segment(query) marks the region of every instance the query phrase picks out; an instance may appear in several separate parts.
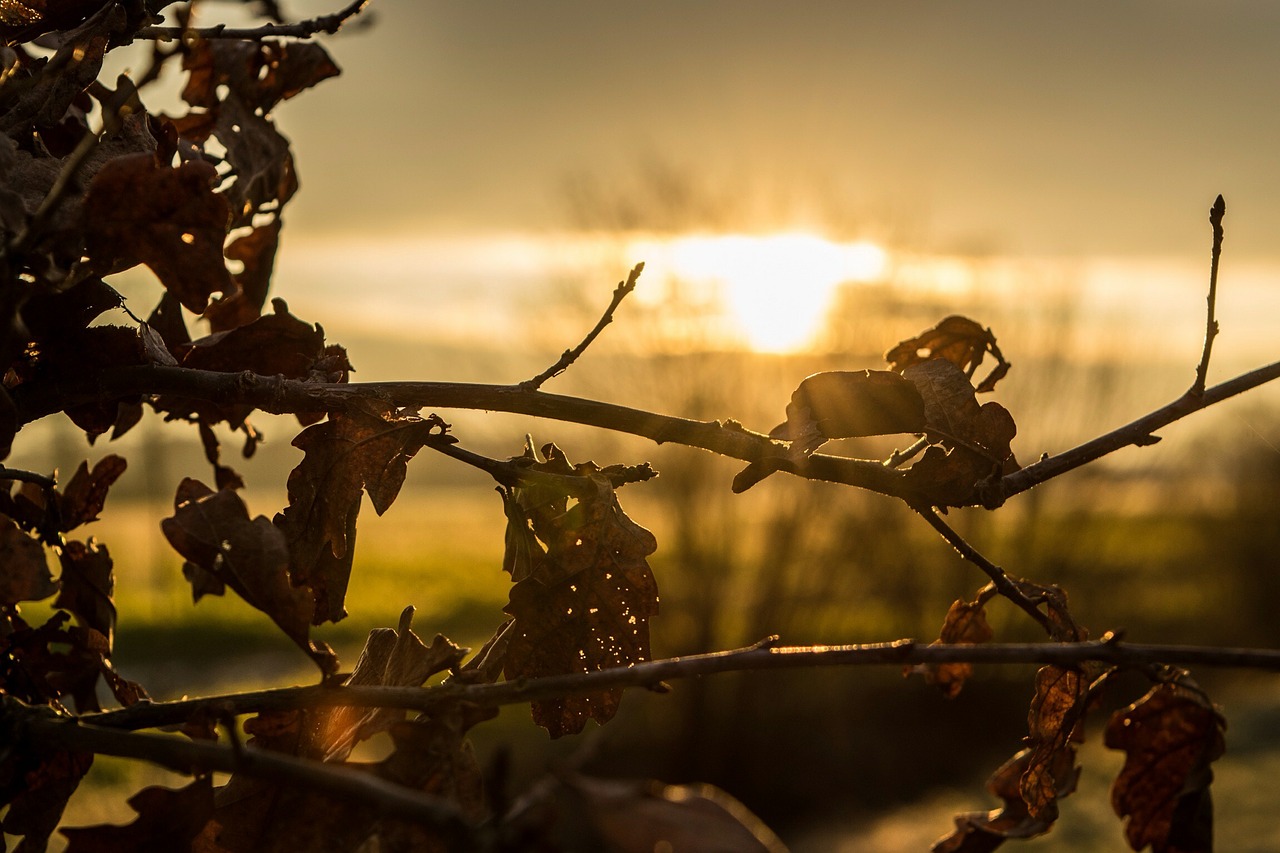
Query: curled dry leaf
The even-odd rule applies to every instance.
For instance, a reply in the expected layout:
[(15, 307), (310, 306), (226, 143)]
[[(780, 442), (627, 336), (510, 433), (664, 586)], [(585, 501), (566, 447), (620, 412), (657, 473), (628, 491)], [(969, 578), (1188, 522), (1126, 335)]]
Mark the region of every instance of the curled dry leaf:
[(93, 754), (61, 750), (39, 751), (19, 743), (11, 743), (0, 760), (0, 805), (8, 805), (8, 810), (0, 827), (5, 835), (23, 836), (23, 840), (18, 847), (18, 851), (44, 851), (48, 840), (60, 821), (66, 804), (93, 763)]
[(445, 435), (448, 425), (434, 415), (427, 418), (405, 412), (386, 412), (373, 408), (332, 413), (327, 422), (308, 427), (291, 442), (306, 455), (288, 478), (289, 505), (273, 521), (287, 541), (293, 582), (311, 587), (315, 596), (313, 622), (338, 621), (347, 614), (343, 605), (354, 555), (355, 522), (360, 508), (362, 491), (367, 492), (378, 515), (385, 513), (395, 499), (406, 476), (408, 462), (431, 436)]
[[(437, 635), (430, 646), (424, 644), (411, 627), (414, 609), (411, 605), (403, 611), (398, 629), (383, 628), (372, 631), (345, 685), (420, 686), (432, 675), (458, 666), (469, 651), (454, 644), (442, 635)], [(317, 713), (317, 750), (325, 761), (341, 761), (347, 758), (355, 744), (387, 729), (406, 715), (403, 710), (352, 707)]]
[[(994, 634), (986, 619), (983, 600), (980, 598), (974, 601), (955, 600), (946, 614), (939, 638), (932, 645), (965, 643), (978, 644), (990, 641)], [(922, 675), (928, 683), (937, 685), (948, 698), (956, 698), (973, 671), (972, 664), (965, 662), (936, 664), (922, 664), (904, 668), (904, 676), (918, 673)]]
[[(829, 439), (922, 432), (926, 427), (925, 405), (915, 385), (892, 371), (833, 371), (814, 374), (803, 380), (794, 392), (786, 410), (787, 420), (770, 431), (771, 438), (790, 442), (790, 453), (801, 456), (811, 454)], [(767, 460), (753, 463), (736, 476), (732, 488), (737, 493), (745, 490), (773, 471)]]
[(1212, 850), (1213, 822), (1210, 787), (1213, 777), (1211, 763), (1223, 755), (1225, 722), (1217, 710), (1193, 684), (1165, 683), (1152, 688), (1143, 698), (1114, 714), (1108, 724), (1104, 736), (1105, 746), (1126, 752), (1125, 764), (1112, 787), (1111, 800), (1117, 815), (1126, 820), (1125, 838), (1135, 852), (1150, 845), (1154, 853), (1207, 853)]
[(88, 251), (99, 271), (120, 271), (141, 263), (149, 266), (169, 291), (190, 311), (203, 313), (213, 292), (232, 293), (235, 286), (225, 266), (222, 251), (229, 213), (226, 199), (213, 189), (219, 179), (213, 167), (201, 161), (187, 161), (176, 167), (159, 164), (151, 153), (121, 156), (105, 164), (95, 175), (84, 203)]
[(87, 461), (82, 462), (60, 493), (62, 531), (68, 532), (80, 526), (97, 520), (104, 506), (109, 489), (127, 469), (127, 463), (124, 458), (114, 454), (109, 454), (98, 461), (90, 471)]
[(963, 316), (953, 315), (942, 320), (938, 324), (914, 337), (900, 342), (887, 352), (884, 357), (894, 371), (901, 372), (912, 366), (936, 359), (943, 359), (953, 364), (969, 377), (973, 375), (987, 353), (991, 353), (998, 361), (996, 368), (980, 384), (978, 391), (990, 391), (1008, 371), (1010, 366), (999, 351), (994, 334), (977, 322)]
[(38, 541), (20, 529), (13, 519), (0, 515), (0, 566), (4, 567), (0, 574), (0, 604), (9, 607), (23, 601), (38, 601), (49, 597), (59, 590), (47, 566), (44, 549)]
[[(1028, 713), (1029, 743), (1032, 751), (1020, 783), (1020, 789), (1029, 813), (1034, 817), (1049, 815), (1055, 819), (1057, 812), (1056, 802), (1062, 790), (1072, 790), (1078, 770), (1075, 765), (1077, 742), (1083, 738), (1082, 726), (1088, 695), (1088, 682), (1079, 670), (1050, 665), (1041, 668), (1036, 674), (1036, 690)], [(1071, 779), (1059, 778), (1064, 771)]]
[[(988, 781), (987, 788), (990, 793), (1003, 801), (1002, 807), (986, 812), (974, 812), (957, 815), (955, 819), (956, 828), (951, 834), (935, 842), (930, 849), (932, 853), (988, 853), (998, 848), (1008, 839), (1024, 839), (1039, 836), (1049, 831), (1057, 817), (1056, 809), (1043, 811), (1039, 816), (1031, 816), (1021, 795), (1020, 781), (1029, 767), (1032, 750), (1024, 749), (1017, 753), (996, 771)], [(1061, 780), (1063, 786), (1058, 792), (1059, 798), (1073, 791), (1079, 772), (1067, 766), (1055, 768), (1054, 778)]]
[(967, 506), (976, 504), (994, 508), (1004, 500), (994, 485), (999, 477), (1019, 469), (1010, 445), (1018, 430), (1010, 412), (996, 402), (978, 405), (973, 388), (961, 370), (946, 359), (933, 359), (908, 368), (903, 375), (915, 385), (924, 401), (927, 434), (935, 443), (906, 473), (907, 479), (936, 506)]
[[(608, 480), (588, 462), (573, 468), (554, 445), (547, 445), (548, 462), (531, 464), (535, 469), (561, 473), (572, 470), (591, 478), (595, 487), (569, 506), (569, 496), (544, 481), (524, 492), (521, 486), (507, 503), (508, 524), (527, 525), (533, 536), (508, 536), (507, 544), (529, 549), (530, 555), (504, 560), (526, 576), (513, 585), (505, 611), (515, 619), (508, 632), (503, 672), (510, 679), (590, 672), (649, 660), (649, 621), (658, 611), (658, 587), (645, 558), (658, 547), (653, 535), (625, 515)], [(533, 702), (533, 718), (554, 737), (581, 731), (589, 717), (603, 724), (615, 715), (623, 691), (609, 690), (586, 695)], [(523, 512), (527, 521), (512, 517)]]
[(770, 828), (739, 801), (717, 787), (710, 785), (666, 785), (652, 781), (603, 779), (567, 773), (562, 780), (581, 801), (602, 846), (613, 853), (650, 853), (657, 850), (692, 851), (699, 853), (786, 853), (786, 847)]
[(123, 853), (146, 850), (207, 850), (192, 845), (206, 828), (214, 814), (213, 790), (210, 776), (203, 776), (180, 790), (155, 786), (142, 789), (128, 799), (128, 804), (138, 816), (132, 823), (123, 826), (107, 824), (93, 826), (64, 828), (58, 831), (67, 838), (66, 853)]
[(113, 598), (115, 583), (112, 560), (106, 548), (91, 539), (87, 544), (79, 541), (68, 542), (60, 554), (61, 572), (59, 592), (53, 606), (69, 611), (85, 626), (93, 629), (106, 638), (109, 651), (113, 646), (117, 613)]
[(289, 573), (290, 553), (284, 534), (262, 515), (250, 520), (246, 506), (233, 490), (214, 491), (189, 477), (178, 486), (174, 515), (161, 521), (161, 529), (170, 543), (194, 569), (188, 574), (197, 595), (216, 589), (207, 576), (234, 590), (248, 603), (267, 615), (328, 674), (337, 670), (337, 658), (327, 645), (309, 640), (310, 618), (313, 608), (311, 591), (304, 586), (296, 585)]

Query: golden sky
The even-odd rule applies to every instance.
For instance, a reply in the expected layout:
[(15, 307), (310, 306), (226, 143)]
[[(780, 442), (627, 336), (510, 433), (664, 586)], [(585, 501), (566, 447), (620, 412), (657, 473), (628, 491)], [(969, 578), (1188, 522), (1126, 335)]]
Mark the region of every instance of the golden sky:
[[(1205, 213), (1218, 191), (1228, 197), (1228, 249), (1237, 259), (1280, 260), (1280, 5), (1255, 2), (853, 2), (786, 3), (718, 0), (431, 2), (427, 0), (373, 0), (374, 28), (328, 41), (345, 74), (280, 108), (281, 127), (294, 141), (304, 188), (287, 216), (294, 237), (356, 232), (407, 235), (534, 231), (572, 226), (566, 186), (589, 182), (614, 199), (637, 194), (646, 169), (658, 164), (716, 200), (703, 230), (817, 228), (844, 239), (867, 237), (931, 252), (1202, 258), (1208, 253)], [(289, 7), (309, 15), (335, 5), (308, 1)]]

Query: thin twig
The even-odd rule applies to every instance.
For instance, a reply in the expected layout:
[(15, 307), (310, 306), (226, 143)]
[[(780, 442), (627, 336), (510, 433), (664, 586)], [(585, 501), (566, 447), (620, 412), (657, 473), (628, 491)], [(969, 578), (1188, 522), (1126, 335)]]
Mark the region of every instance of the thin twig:
[(1213, 234), (1210, 278), (1207, 302), (1206, 330), (1201, 359), (1197, 368), (1195, 380), (1188, 393), (1198, 397), (1204, 393), (1213, 341), (1219, 332), (1219, 327), (1215, 317), (1216, 292), (1219, 264), (1224, 234), (1222, 223), (1225, 213), (1225, 202), (1222, 195), (1218, 195), (1209, 213), (1209, 219)]
[(927, 447), (929, 446), (930, 442), (927, 436), (922, 436), (909, 446), (903, 450), (895, 449), (892, 453), (882, 464), (888, 468), (898, 468), (917, 455)]
[(206, 28), (192, 28), (157, 26), (146, 27), (138, 31), (137, 37), (164, 41), (182, 38), (257, 40), (277, 37), (308, 38), (321, 33), (331, 35), (336, 34), (346, 22), (364, 10), (371, 0), (355, 0), (338, 12), (290, 24), (273, 23), (251, 28), (231, 28), (224, 24)]
[(1004, 596), (1026, 612), (1048, 633), (1052, 633), (1052, 627), (1048, 618), (1039, 608), (1036, 602), (1027, 596), (1008, 576), (1001, 568), (990, 561), (971, 545), (942, 519), (932, 507), (912, 503), (912, 508), (926, 520), (963, 558), (977, 566), (989, 576), (996, 589)]
[(241, 774), (297, 786), (349, 800), (359, 800), (381, 813), (426, 824), (460, 836), (470, 831), (468, 825), (454, 805), (364, 772), (245, 746), (239, 748), (169, 736), (131, 732), (86, 724), (81, 720), (59, 717), (42, 708), (18, 708), (7, 702), (14, 736), (48, 750), (58, 749), (87, 752), (143, 760), (187, 774), (199, 770)]
[(80, 720), (96, 727), (129, 730), (181, 724), (202, 710), (217, 709), (234, 715), (326, 707), (382, 707), (428, 712), (458, 701), (492, 707), (584, 694), (615, 688), (650, 688), (662, 682), (732, 672), (829, 666), (905, 665), (967, 662), (977, 664), (1044, 664), (1077, 665), (1091, 660), (1127, 668), (1158, 664), (1249, 669), (1280, 672), (1280, 649), (1263, 649), (1127, 643), (1112, 639), (1063, 643), (918, 644), (908, 639), (891, 642), (853, 645), (811, 646), (754, 645), (741, 649), (665, 659), (598, 671), (485, 684), (463, 684), (456, 681), (432, 687), (334, 686), (299, 686), (157, 703), (141, 703), (123, 709), (86, 714)]
[(534, 377), (521, 383), (519, 387), (528, 390), (538, 390), (545, 381), (562, 373), (579, 358), (586, 349), (613, 319), (613, 315), (625, 297), (635, 289), (638, 278), (645, 266), (642, 261), (634, 267), (624, 282), (619, 282), (613, 293), (610, 303), (595, 326), (575, 348), (564, 351), (558, 361), (546, 370)]

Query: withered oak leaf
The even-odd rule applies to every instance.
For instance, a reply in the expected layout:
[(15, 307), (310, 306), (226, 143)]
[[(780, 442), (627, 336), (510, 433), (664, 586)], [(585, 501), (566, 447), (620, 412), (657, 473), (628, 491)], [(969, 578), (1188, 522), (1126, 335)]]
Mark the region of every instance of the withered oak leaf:
[(59, 593), (53, 606), (70, 611), (81, 623), (106, 637), (109, 650), (113, 645), (117, 613), (113, 598), (115, 583), (112, 560), (106, 547), (91, 539), (87, 544), (79, 541), (70, 541), (64, 547), (60, 556), (61, 572)]
[(114, 454), (109, 454), (98, 461), (90, 471), (87, 460), (82, 462), (66, 485), (60, 491), (62, 531), (71, 531), (77, 527), (97, 520), (104, 506), (108, 491), (128, 467), (124, 458)]
[(576, 774), (564, 774), (564, 782), (580, 802), (598, 837), (595, 841), (614, 853), (649, 853), (656, 850), (697, 851), (734, 851), (738, 853), (784, 853), (786, 849), (781, 840), (747, 807), (721, 789), (708, 784), (684, 785), (665, 785), (655, 781), (605, 779)]
[(1038, 670), (1035, 681), (1036, 688), (1028, 714), (1029, 744), (1032, 751), (1024, 774), (1020, 781), (1020, 789), (1030, 815), (1037, 817), (1050, 810), (1056, 815), (1056, 801), (1066, 780), (1057, 777), (1064, 770), (1071, 775), (1079, 772), (1075, 769), (1076, 742), (1082, 738), (1082, 725), (1088, 694), (1088, 683), (1082, 671), (1049, 664)]
[[(932, 645), (965, 643), (976, 644), (989, 642), (994, 634), (986, 618), (983, 600), (979, 599), (974, 601), (955, 600), (947, 612), (939, 637)], [(937, 685), (949, 699), (958, 696), (973, 671), (973, 664), (966, 662), (938, 664), (923, 664), (904, 668), (904, 675), (920, 673), (928, 683)]]
[[(580, 497), (577, 504), (559, 515), (535, 514), (532, 527), (546, 547), (545, 556), (531, 575), (513, 585), (505, 611), (514, 617), (504, 663), (505, 677), (512, 679), (591, 672), (649, 660), (649, 620), (659, 612), (657, 584), (645, 558), (657, 549), (655, 537), (624, 514), (610, 485), (602, 478), (595, 478), (596, 490)], [(581, 731), (588, 717), (605, 724), (615, 714), (623, 692), (619, 689), (578, 696), (532, 702), (534, 720), (554, 737)]]
[(1224, 719), (1198, 689), (1179, 683), (1165, 683), (1152, 688), (1143, 698), (1112, 715), (1104, 733), (1105, 746), (1126, 752), (1125, 763), (1112, 787), (1111, 800), (1116, 814), (1125, 819), (1125, 838), (1134, 851), (1151, 846), (1153, 853), (1208, 853), (1212, 848), (1213, 821), (1210, 788), (1213, 777), (1211, 764), (1225, 752)]
[(84, 202), (88, 251), (98, 269), (105, 272), (124, 270), (142, 262), (150, 267), (167, 289), (176, 295), (184, 307), (198, 314), (204, 311), (213, 293), (231, 294), (236, 287), (225, 265), (222, 252), (230, 215), (227, 199), (213, 190), (218, 180), (216, 169), (202, 161), (187, 161), (176, 167), (160, 164), (149, 152), (115, 158), (104, 165), (93, 178)]
[(203, 776), (181, 789), (171, 789), (155, 786), (142, 789), (128, 799), (128, 804), (138, 816), (132, 823), (123, 826), (107, 824), (92, 826), (63, 828), (58, 831), (67, 838), (66, 853), (131, 853), (144, 850), (194, 850), (193, 843), (202, 833), (213, 817), (214, 811), (213, 787), (209, 776)]
[[(923, 432), (926, 427), (926, 405), (915, 385), (893, 371), (823, 371), (805, 378), (795, 390), (786, 408), (787, 419), (769, 432), (772, 438), (789, 442), (791, 454), (810, 455), (829, 439)], [(773, 471), (766, 462), (754, 462), (735, 477), (732, 491), (742, 492)]]
[(50, 597), (59, 590), (48, 567), (44, 549), (38, 541), (20, 529), (13, 519), (6, 516), (0, 516), (0, 572), (0, 605), (11, 606), (23, 601), (36, 601)]
[(23, 842), (18, 846), (17, 851), (42, 851), (46, 849), (48, 839), (57, 827), (67, 803), (93, 762), (93, 754), (60, 750), (40, 751), (12, 743), (0, 763), (0, 799), (9, 806), (0, 827), (6, 835), (23, 836)]
[(907, 480), (935, 506), (965, 506), (978, 504), (992, 508), (1001, 504), (1004, 498), (997, 487), (999, 477), (1017, 470), (1019, 466), (1010, 447), (1017, 430), (1013, 417), (1003, 406), (994, 402), (978, 405), (973, 387), (958, 367), (944, 359), (932, 359), (904, 370), (903, 376), (914, 383), (924, 401), (927, 436), (935, 442), (906, 473)]
[(311, 590), (294, 582), (289, 573), (290, 553), (284, 534), (262, 515), (250, 520), (244, 501), (232, 490), (213, 491), (198, 481), (187, 478), (177, 488), (174, 515), (161, 521), (162, 532), (176, 551), (200, 570), (191, 574), (205, 586), (196, 585), (196, 592), (209, 591), (205, 575), (210, 575), (236, 592), (248, 603), (267, 615), (328, 674), (337, 670), (337, 659), (329, 646), (309, 640), (310, 618), (313, 606)]
[(415, 414), (355, 408), (330, 414), (328, 421), (308, 427), (291, 444), (304, 452), (303, 460), (290, 474), (286, 485), (290, 504), (273, 519), (287, 542), (293, 583), (309, 586), (315, 597), (313, 622), (337, 621), (347, 615), (343, 604), (354, 557), (355, 524), (360, 508), (362, 491), (367, 492), (378, 515), (383, 514), (396, 498), (407, 474), (407, 463), (433, 434), (443, 435), (448, 426), (436, 416), (424, 418)]
[(258, 318), (266, 301), (278, 246), (282, 222), (278, 217), (233, 241), (224, 251), (228, 259), (242, 263), (242, 271), (232, 274), (239, 288), (231, 296), (213, 301), (206, 310), (204, 316), (210, 323), (211, 331), (216, 333), (248, 324)]
[[(987, 783), (988, 792), (1003, 801), (1002, 807), (986, 812), (971, 812), (955, 816), (955, 829), (951, 834), (940, 839), (931, 846), (931, 853), (988, 853), (999, 848), (1007, 839), (1024, 839), (1039, 836), (1049, 831), (1058, 816), (1055, 808), (1045, 809), (1037, 817), (1030, 814), (1020, 792), (1020, 781), (1029, 766), (1032, 750), (1024, 749), (1017, 753), (996, 770)], [(1060, 797), (1073, 791), (1079, 772), (1067, 766), (1057, 768), (1054, 777), (1062, 781), (1063, 788), (1057, 792)]]
[[(14, 367), (14, 373), (19, 380), (15, 395), (24, 384), (42, 385), (66, 391), (69, 387), (84, 386), (99, 369), (147, 364), (147, 360), (137, 329), (113, 325), (100, 325), (76, 330), (41, 343), (29, 352), (27, 361)], [(138, 395), (112, 400), (92, 401), (68, 407), (65, 412), (68, 418), (85, 432), (90, 441), (117, 425), (121, 407), (137, 401)]]
[(990, 391), (1008, 371), (1010, 366), (1004, 359), (997, 346), (995, 337), (991, 330), (966, 317), (954, 315), (945, 318), (933, 327), (912, 338), (901, 341), (887, 352), (884, 357), (893, 371), (902, 372), (909, 367), (936, 359), (947, 360), (971, 378), (988, 352), (997, 358), (998, 364), (979, 386), (979, 391)]
[[(345, 686), (368, 685), (414, 687), (420, 686), (432, 675), (458, 666), (469, 651), (454, 644), (438, 633), (430, 646), (426, 645), (412, 629), (413, 606), (409, 606), (402, 612), (398, 629), (383, 628), (372, 630)], [(403, 710), (349, 707), (313, 712), (317, 718), (315, 743), (311, 749), (326, 761), (345, 761), (355, 744), (387, 729), (405, 715)]]

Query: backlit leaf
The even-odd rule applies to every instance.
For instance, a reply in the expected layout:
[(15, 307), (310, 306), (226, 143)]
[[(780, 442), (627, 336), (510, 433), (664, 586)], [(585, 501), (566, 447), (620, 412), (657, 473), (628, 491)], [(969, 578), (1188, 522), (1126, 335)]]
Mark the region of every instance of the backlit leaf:
[(1104, 745), (1126, 752), (1125, 764), (1112, 787), (1112, 805), (1119, 816), (1126, 819), (1125, 838), (1134, 851), (1151, 846), (1153, 853), (1207, 853), (1212, 850), (1211, 764), (1225, 752), (1224, 719), (1199, 690), (1185, 684), (1165, 683), (1152, 688), (1143, 698), (1114, 714), (1106, 727)]
[[(968, 601), (955, 600), (945, 617), (939, 638), (930, 645), (965, 643), (970, 644), (984, 643), (992, 640), (993, 632), (986, 619), (983, 600)], [(905, 668), (904, 675), (921, 673), (929, 684), (937, 684), (948, 698), (953, 698), (960, 693), (965, 682), (972, 675), (973, 665), (966, 662), (925, 664)]]
[[(327, 673), (337, 670), (337, 658), (326, 644), (312, 642), (309, 637), (312, 594), (305, 586), (298, 585), (289, 575), (290, 554), (284, 534), (262, 515), (250, 520), (245, 504), (233, 490), (213, 491), (200, 482), (187, 478), (178, 487), (174, 516), (162, 520), (161, 529), (171, 545), (189, 562), (234, 590), (249, 604), (266, 614)], [(206, 581), (196, 586), (197, 592), (209, 591)]]
[(107, 824), (84, 827), (63, 828), (59, 832), (67, 838), (66, 853), (128, 853), (145, 850), (191, 850), (193, 843), (213, 817), (214, 809), (213, 790), (210, 777), (205, 776), (180, 789), (171, 789), (155, 786), (142, 789), (128, 799), (128, 804), (138, 816), (132, 823), (123, 826)]
[(407, 464), (431, 435), (443, 435), (448, 426), (436, 416), (426, 418), (408, 412), (382, 412), (372, 408), (331, 413), (328, 421), (305, 429), (292, 443), (306, 454), (288, 478), (289, 505), (273, 521), (287, 541), (293, 583), (309, 586), (315, 594), (314, 622), (336, 621), (347, 615), (343, 604), (354, 555), (355, 522), (360, 508), (362, 491), (367, 492), (379, 516), (390, 507), (406, 476)]

